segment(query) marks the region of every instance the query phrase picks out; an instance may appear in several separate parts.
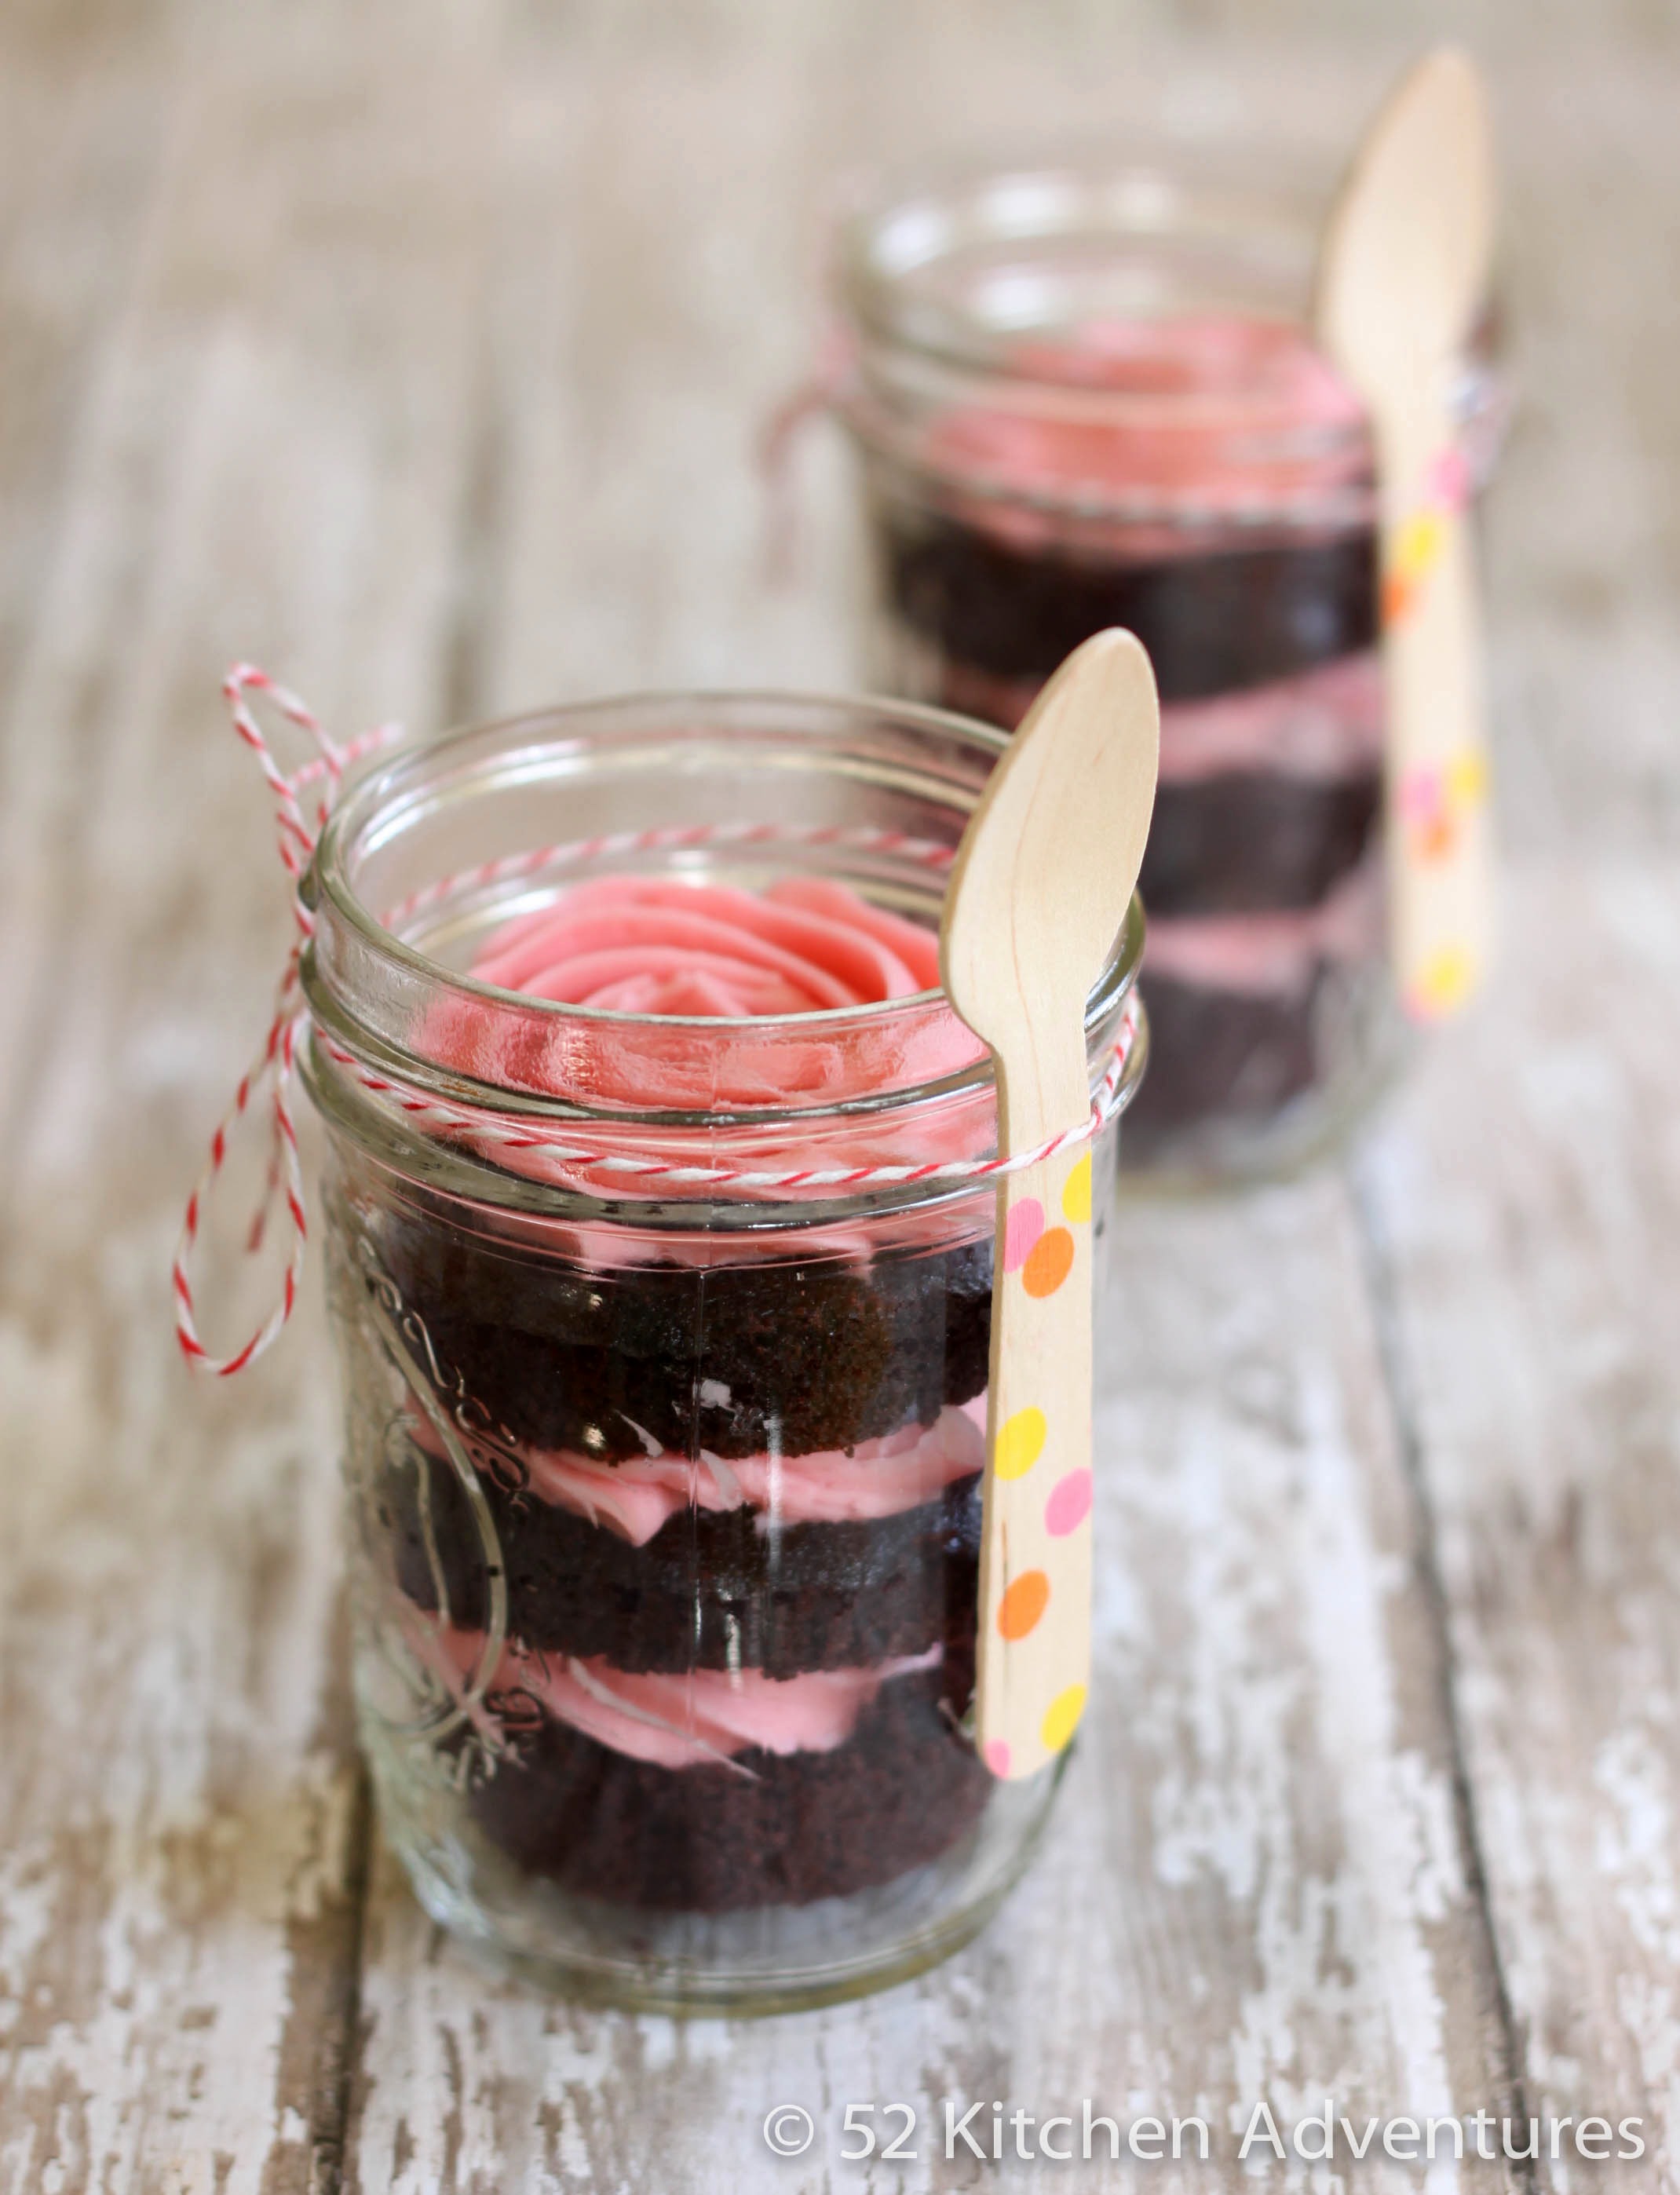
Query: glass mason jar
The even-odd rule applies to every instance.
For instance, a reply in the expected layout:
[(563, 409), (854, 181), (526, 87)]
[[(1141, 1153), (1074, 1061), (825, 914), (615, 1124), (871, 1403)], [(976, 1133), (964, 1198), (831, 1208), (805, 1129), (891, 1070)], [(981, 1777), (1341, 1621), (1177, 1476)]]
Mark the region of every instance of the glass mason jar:
[[(314, 1025), (303, 1072), (330, 1132), (326, 1245), (347, 1408), (356, 1700), (385, 1829), (430, 1914), (504, 1960), (580, 1992), (624, 2004), (764, 2008), (818, 2002), (898, 1979), (941, 1956), (977, 1929), (1024, 1864), (1049, 1810), (1060, 1769), (1020, 1784), (993, 1782), (965, 1734), (974, 1656), (994, 1189), (973, 1178), (825, 1185), (651, 1176), (909, 1166), (987, 1156), (996, 1138), (990, 1063), (935, 990), (868, 1006), (745, 1020), (592, 1011), (493, 988), (465, 974), (488, 936), (582, 880), (630, 873), (759, 887), (790, 875), (843, 881), (874, 905), (935, 928), (951, 853), (1003, 741), (994, 729), (913, 706), (769, 695), (609, 701), (468, 730), (376, 769), (335, 810), (305, 888), (314, 929), (302, 971)], [(1136, 903), (1087, 1011), (1093, 1087), (1114, 1055), (1142, 946)], [(1126, 1053), (1122, 1104), (1142, 1071), (1142, 1032)], [(1114, 1167), (1113, 1122), (1097, 1141), (1098, 1179)]]
[[(1326, 194), (1316, 181), (1207, 159), (997, 174), (889, 196), (843, 231), (837, 281), (842, 336), (829, 394), (860, 453), (877, 602), (871, 683), (1013, 726), (1066, 653), (1098, 627), (1129, 626), (1150, 651), (1162, 700), (1159, 795), (1141, 886), (1150, 923), (1147, 976), (1153, 1035), (1152, 1073), (1128, 1126), (1125, 1164), (1197, 1180), (1278, 1171), (1311, 1157), (1359, 1115), (1398, 1063), (1405, 1040), (1387, 971), (1382, 853), (1384, 719), (1372, 452), (1362, 410), (1305, 334), (1313, 256)], [(1503, 412), (1484, 329), (1462, 372), (1458, 407), (1473, 474), (1491, 469)]]

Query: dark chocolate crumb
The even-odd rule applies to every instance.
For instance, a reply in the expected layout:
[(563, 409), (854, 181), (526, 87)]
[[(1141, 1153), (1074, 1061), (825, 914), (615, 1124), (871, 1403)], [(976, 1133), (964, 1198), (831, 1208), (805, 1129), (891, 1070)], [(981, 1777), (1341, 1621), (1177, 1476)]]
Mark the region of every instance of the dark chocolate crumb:
[(753, 1748), (725, 1764), (674, 1770), (631, 1760), (544, 1715), (523, 1730), (519, 1758), (503, 1760), (470, 1795), (471, 1809), (487, 1840), (522, 1869), (601, 1902), (667, 1911), (714, 1912), (808, 1902), (880, 1886), (941, 1855), (980, 1818), (992, 1778), (953, 1723), (967, 1705), (967, 1668), (890, 1679), (860, 1718), (849, 1742), (830, 1752), (777, 1755)]

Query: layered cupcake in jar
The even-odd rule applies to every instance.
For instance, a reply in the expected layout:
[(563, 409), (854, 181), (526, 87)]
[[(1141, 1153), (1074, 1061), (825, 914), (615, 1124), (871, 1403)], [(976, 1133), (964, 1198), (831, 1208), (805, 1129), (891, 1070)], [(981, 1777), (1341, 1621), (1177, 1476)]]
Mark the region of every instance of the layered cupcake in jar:
[[(1162, 701), (1159, 790), (1141, 888), (1150, 925), (1144, 977), (1154, 1034), (1151, 1074), (1127, 1132), (1126, 1163), (1207, 1178), (1287, 1167), (1324, 1146), (1384, 1083), (1402, 1041), (1387, 971), (1382, 852), (1384, 727), (1372, 450), (1360, 403), (1314, 347), (1304, 325), (1318, 201), (1239, 177), (1225, 184), (1152, 168), (1021, 172), (896, 196), (856, 220), (844, 235), (839, 281), (843, 343), (829, 390), (861, 455), (876, 596), (874, 683), (1014, 726), (1050, 668), (1096, 629), (1128, 626), (1150, 651)], [(1467, 361), (1462, 394), (1467, 441), (1487, 460), (1498, 418), (1487, 369)]]
[[(348, 798), (325, 831), (312, 880), (310, 1089), (332, 1132), (329, 1254), (349, 1417), (359, 1709), (386, 1827), (429, 1910), (509, 1961), (620, 2002), (763, 2006), (816, 2001), (913, 1971), (974, 1931), (1024, 1864), (1051, 1800), (1057, 1772), (1018, 1787), (993, 1782), (970, 1739), (994, 1190), (962, 1168), (995, 1147), (990, 1063), (938, 990), (936, 923), (952, 850), (1000, 743), (984, 726), (892, 706), (712, 697), (600, 706), (464, 734), (383, 769)], [(1134, 909), (1087, 1019), (1092, 1072), (1128, 1100), (1143, 1059), (1131, 992), (1142, 931)]]

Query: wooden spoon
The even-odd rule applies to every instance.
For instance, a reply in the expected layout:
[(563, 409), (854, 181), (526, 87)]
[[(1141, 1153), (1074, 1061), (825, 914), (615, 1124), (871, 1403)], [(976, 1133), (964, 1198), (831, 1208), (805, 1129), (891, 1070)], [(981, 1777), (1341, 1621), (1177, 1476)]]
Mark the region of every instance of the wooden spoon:
[(1476, 986), (1492, 948), (1493, 891), (1479, 621), (1470, 543), (1463, 512), (1468, 488), (1450, 404), (1453, 372), (1485, 293), (1493, 232), (1494, 188), (1489, 127), (1480, 78), (1466, 55), (1448, 47), (1432, 52), (1407, 74), (1374, 119), (1326, 227), (1318, 270), (1315, 317), (1319, 342), (1370, 407), (1377, 445), (1382, 548), (1384, 660), (1389, 713), (1389, 869), (1395, 960), (1402, 1000), (1418, 1019), (1454, 1011)]
[[(1148, 657), (1131, 634), (1109, 630), (1086, 642), (1065, 661), (1039, 694), (988, 782), (962, 840), (947, 895), (941, 931), (941, 975), (952, 1005), (994, 1055), (1000, 1152), (1014, 1155), (1086, 1121), (1090, 1106), (1085, 1024), (1086, 1000), (1111, 952), (1136, 885), (1154, 803), (1159, 715)], [(976, 1743), (989, 1768), (1011, 1780), (1032, 1775), (1067, 1745), (1085, 1708), (1090, 1664), (1091, 1450), (1091, 1154), (1085, 1146), (999, 1178), (980, 1590)]]

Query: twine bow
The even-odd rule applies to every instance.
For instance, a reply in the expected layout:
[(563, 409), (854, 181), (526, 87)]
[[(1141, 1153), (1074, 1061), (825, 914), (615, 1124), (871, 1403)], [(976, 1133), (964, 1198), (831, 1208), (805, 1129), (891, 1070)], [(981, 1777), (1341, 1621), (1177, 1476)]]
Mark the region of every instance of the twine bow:
[[(388, 724), (342, 747), (334, 742), (304, 702), (256, 666), (242, 663), (229, 670), (222, 687), (234, 730), (256, 758), (273, 798), (278, 852), (292, 887), (291, 901), (296, 930), (277, 990), (273, 1013), (262, 1051), (239, 1082), (233, 1103), (215, 1129), (204, 1165), (188, 1199), (171, 1270), (177, 1339), (183, 1353), (196, 1368), (221, 1378), (237, 1374), (269, 1348), (292, 1315), (300, 1280), (309, 1224), (289, 1088), (307, 1016), (298, 1002), (301, 953), (313, 934), (314, 920), (298, 890), (347, 769), (358, 759), (401, 736), (399, 726)], [(272, 1146), (264, 1189), (246, 1236), (245, 1253), (254, 1256), (262, 1247), (277, 1198), (283, 1202), (291, 1238), (279, 1299), (261, 1326), (231, 1355), (216, 1357), (200, 1339), (188, 1267), (213, 1184), (225, 1166), (231, 1135), (265, 1088), (271, 1112)], [(291, 775), (281, 769), (249, 703), (253, 694), (266, 694), (284, 718), (308, 735), (319, 752)], [(314, 827), (306, 821), (302, 800), (315, 792)]]

